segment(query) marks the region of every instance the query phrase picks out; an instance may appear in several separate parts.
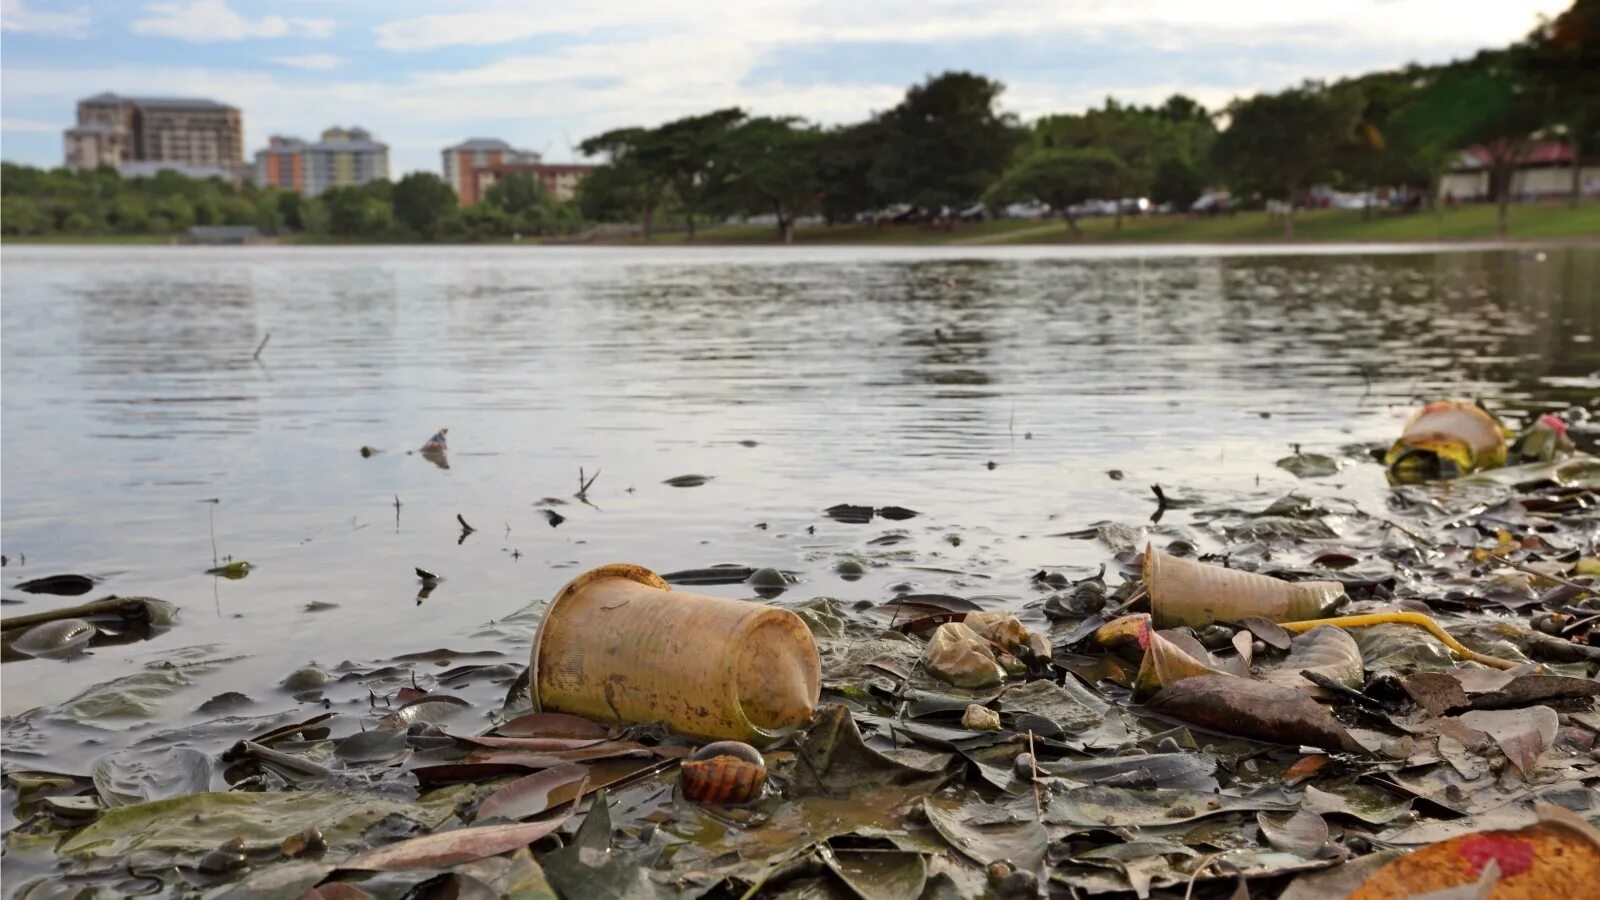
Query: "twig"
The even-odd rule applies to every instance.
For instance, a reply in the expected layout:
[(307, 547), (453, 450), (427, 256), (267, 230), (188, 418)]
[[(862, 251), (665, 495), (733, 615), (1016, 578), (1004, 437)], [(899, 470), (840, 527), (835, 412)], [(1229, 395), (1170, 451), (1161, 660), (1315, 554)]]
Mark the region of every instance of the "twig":
[(598, 468), (592, 477), (585, 478), (585, 470), (580, 465), (580, 472), (579, 476), (580, 488), (575, 497), (581, 501), (588, 503), (587, 492), (601, 473)]
[(465, 533), (471, 533), (477, 530), (468, 524), (464, 519), (461, 514), (458, 513), (457, 518), (458, 522)]
[(259, 360), (261, 354), (271, 337), (271, 333), (268, 332), (256, 349), (252, 358), (254, 360)]
[(1489, 557), (1509, 567), (1527, 574), (1542, 578), (1560, 585), (1583, 592), (1592, 592), (1596, 590), (1595, 586), (1581, 584), (1553, 575), (1545, 573), (1531, 567), (1514, 562), (1507, 558), (1494, 553), (1488, 553)]
[(1042, 809), (1039, 792), (1038, 782), (1037, 758), (1034, 750), (1034, 735), (1031, 728), (1028, 732), (1028, 740), (1030, 764), (1032, 771), (1032, 785), (1036, 811), (1036, 817), (1042, 825)]
[(1159, 506), (1151, 518), (1151, 522), (1159, 522), (1169, 507), (1169, 502), (1167, 497), (1159, 484), (1152, 484), (1150, 488), (1157, 499)]
[(216, 505), (220, 503), (220, 498), (209, 498), (199, 502), (208, 503), (208, 525), (210, 536), (211, 547), (213, 555), (213, 569), (218, 565), (218, 555), (215, 537), (214, 524), (214, 512)]

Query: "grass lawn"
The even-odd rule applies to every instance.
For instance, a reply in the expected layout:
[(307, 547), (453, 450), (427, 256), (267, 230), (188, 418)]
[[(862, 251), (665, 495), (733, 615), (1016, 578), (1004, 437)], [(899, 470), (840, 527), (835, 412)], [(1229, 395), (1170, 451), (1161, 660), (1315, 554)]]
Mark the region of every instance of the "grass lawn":
[[(1109, 216), (1079, 221), (1082, 237), (1074, 237), (1061, 220), (1008, 220), (958, 225), (953, 229), (922, 225), (852, 225), (803, 227), (795, 233), (796, 244), (874, 244), (949, 245), (988, 244), (1284, 242), (1282, 224), (1257, 211), (1210, 218), (1164, 215), (1124, 218), (1120, 232)], [(1495, 208), (1484, 204), (1443, 210), (1437, 215), (1429, 211), (1407, 214), (1377, 211), (1369, 221), (1361, 210), (1304, 210), (1296, 214), (1296, 241), (1327, 242), (1495, 240)], [(1513, 204), (1509, 217), (1511, 239), (1600, 239), (1600, 202), (1590, 202), (1574, 210), (1563, 202)], [(694, 244), (772, 244), (777, 240), (775, 227), (739, 225), (699, 229)], [(682, 232), (654, 234), (648, 243), (669, 245), (686, 243)]]

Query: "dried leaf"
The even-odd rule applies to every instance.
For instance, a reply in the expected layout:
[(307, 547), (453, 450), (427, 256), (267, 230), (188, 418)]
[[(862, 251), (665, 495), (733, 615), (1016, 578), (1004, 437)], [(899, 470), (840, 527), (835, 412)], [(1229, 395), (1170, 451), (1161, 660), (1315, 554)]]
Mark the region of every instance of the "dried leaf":
[(1291, 853), (1309, 859), (1317, 858), (1329, 839), (1329, 828), (1320, 815), (1302, 809), (1286, 815), (1270, 813), (1265, 811), (1257, 812), (1256, 821), (1269, 845), (1278, 850)]
[(421, 836), (360, 853), (344, 862), (341, 868), (384, 871), (439, 868), (492, 856), (525, 846), (550, 834), (563, 825), (571, 815), (541, 822), (471, 827)]
[(1361, 753), (1367, 752), (1322, 706), (1302, 692), (1291, 688), (1225, 675), (1202, 675), (1185, 679), (1160, 691), (1144, 705), (1147, 711), (1213, 731), (1267, 742), (1316, 746), (1325, 749)]
[(487, 797), (479, 807), (477, 817), (479, 821), (498, 817), (517, 820), (539, 815), (551, 807), (551, 794), (558, 788), (587, 779), (589, 767), (576, 764), (567, 764), (540, 771), (516, 780)]
[(1021, 870), (1035, 872), (1042, 866), (1049, 838), (1042, 824), (1031, 817), (1018, 822), (993, 825), (977, 825), (963, 820), (959, 806), (948, 808), (931, 798), (923, 800), (923, 808), (929, 821), (943, 838), (965, 856), (983, 865), (998, 861), (1006, 861)]

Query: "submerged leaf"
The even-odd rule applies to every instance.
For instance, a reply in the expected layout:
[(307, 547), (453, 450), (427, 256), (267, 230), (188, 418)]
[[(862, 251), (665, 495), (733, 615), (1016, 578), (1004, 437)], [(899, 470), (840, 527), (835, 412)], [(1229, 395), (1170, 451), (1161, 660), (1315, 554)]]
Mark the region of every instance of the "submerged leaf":
[(830, 870), (862, 900), (914, 900), (921, 897), (927, 880), (927, 863), (923, 854), (896, 850), (860, 850), (828, 849), (822, 857)]
[(439, 868), (492, 856), (525, 846), (552, 833), (566, 822), (568, 815), (542, 822), (470, 827), (421, 836), (359, 853), (342, 864), (342, 868), (387, 871)]
[(1314, 686), (1301, 674), (1307, 670), (1350, 688), (1360, 688), (1364, 682), (1364, 672), (1360, 647), (1345, 630), (1330, 626), (1321, 626), (1296, 635), (1292, 641), (1289, 656), (1281, 663), (1263, 672), (1261, 676), (1264, 680), (1310, 693), (1316, 693)]
[(1223, 813), (1244, 810), (1285, 810), (1294, 808), (1286, 802), (1263, 798), (1240, 798), (1217, 793), (1187, 790), (1152, 790), (1115, 787), (1098, 784), (1066, 790), (1053, 799), (1045, 817), (1049, 823), (1081, 827), (1136, 827), (1177, 824)]
[(151, 749), (126, 749), (103, 757), (94, 767), (93, 778), (97, 792), (107, 807), (125, 806), (209, 790), (213, 769), (210, 756), (195, 749), (171, 746)]
[(481, 803), (477, 814), (478, 820), (501, 818), (518, 820), (541, 814), (550, 808), (552, 795), (557, 789), (586, 779), (589, 774), (589, 767), (577, 764), (568, 764), (554, 767), (517, 779), (489, 796)]
[(439, 791), (420, 803), (404, 803), (372, 794), (351, 794), (326, 790), (291, 792), (211, 792), (190, 794), (107, 810), (98, 821), (69, 838), (59, 847), (62, 853), (117, 857), (142, 849), (203, 852), (216, 847), (220, 835), (240, 837), (249, 848), (278, 847), (285, 836), (315, 826), (322, 830), (331, 846), (349, 845), (367, 826), (395, 814), (433, 828), (451, 816), (460, 795), (453, 791)]
[(1040, 822), (1030, 817), (1014, 823), (991, 825), (977, 825), (964, 820), (958, 807), (946, 809), (942, 803), (930, 798), (923, 801), (923, 808), (929, 821), (942, 837), (965, 856), (983, 865), (1004, 860), (1021, 870), (1032, 872), (1039, 870), (1043, 863), (1049, 836)]
[(75, 574), (63, 574), (42, 577), (22, 582), (16, 585), (16, 589), (29, 593), (38, 593), (62, 596), (76, 596), (84, 594), (91, 590), (96, 582), (91, 577)]
[(1298, 454), (1277, 460), (1275, 464), (1299, 478), (1308, 478), (1330, 476), (1339, 473), (1340, 465), (1339, 460), (1320, 454), (1311, 453), (1309, 454)]

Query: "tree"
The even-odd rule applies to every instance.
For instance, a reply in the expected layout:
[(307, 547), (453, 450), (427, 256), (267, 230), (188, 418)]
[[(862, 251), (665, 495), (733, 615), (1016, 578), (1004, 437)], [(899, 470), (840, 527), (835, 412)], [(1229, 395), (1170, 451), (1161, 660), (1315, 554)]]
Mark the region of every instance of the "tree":
[(306, 230), (306, 225), (303, 215), (303, 197), (296, 191), (283, 191), (276, 193), (274, 200), (276, 204), (278, 215), (284, 227), (291, 231), (301, 231)]
[(436, 236), (441, 222), (455, 210), (457, 202), (453, 189), (438, 176), (430, 172), (410, 172), (394, 184), (392, 191), (393, 216), (413, 233), (430, 240)]
[(483, 201), (499, 207), (511, 216), (517, 216), (544, 206), (547, 200), (543, 186), (533, 174), (525, 172), (508, 172), (498, 178), (486, 192)]
[(1546, 95), (1550, 104), (1547, 124), (1564, 133), (1572, 156), (1572, 174), (1569, 203), (1578, 206), (1582, 198), (1581, 168), (1584, 149), (1600, 138), (1600, 0), (1576, 0), (1571, 7), (1553, 19), (1541, 24), (1530, 37), (1523, 63), (1538, 90)]
[(891, 201), (888, 192), (890, 154), (893, 150), (895, 135), (882, 119), (878, 118), (861, 123), (836, 128), (821, 135), (818, 151), (818, 172), (821, 212), (830, 224), (853, 220), (858, 216), (878, 210)]
[(1508, 211), (1513, 175), (1546, 111), (1525, 73), (1506, 52), (1483, 52), (1469, 61), (1442, 68), (1398, 117), (1404, 133), (1431, 157), (1440, 161), (1468, 148), (1487, 161), (1490, 193), (1497, 203), (1497, 234), (1505, 235), (1508, 227)]
[[(35, 200), (28, 196), (9, 194), (0, 199), (0, 233), (8, 235), (29, 235), (42, 234), (49, 230), (51, 222), (40, 210)], [(11, 171), (14, 167), (7, 163), (4, 177), (8, 182), (12, 176)]]
[(1126, 166), (1113, 152), (1104, 148), (1041, 149), (1024, 158), (989, 189), (985, 196), (985, 203), (996, 206), (1022, 199), (1031, 199), (1047, 205), (1051, 210), (1064, 216), (1068, 226), (1074, 235), (1080, 234), (1070, 207), (1096, 196), (1102, 195), (1124, 179)]
[(1156, 165), (1151, 181), (1150, 192), (1151, 199), (1158, 204), (1172, 204), (1175, 209), (1187, 210), (1203, 193), (1207, 184), (1203, 175), (1189, 160), (1176, 156), (1167, 156)]
[(596, 222), (628, 222), (644, 219), (647, 237), (650, 211), (647, 186), (648, 178), (636, 170), (631, 163), (625, 161), (606, 164), (596, 167), (580, 184), (578, 190), (578, 205), (584, 219)]
[(653, 139), (659, 146), (657, 151), (663, 159), (668, 181), (685, 217), (687, 229), (686, 240), (693, 240), (695, 233), (695, 216), (702, 212), (723, 189), (721, 183), (727, 173), (724, 157), (725, 146), (729, 133), (746, 115), (741, 109), (727, 108), (706, 114), (682, 118), (662, 126), (654, 132)]
[(1354, 130), (1361, 100), (1353, 91), (1331, 90), (1310, 81), (1303, 86), (1274, 94), (1262, 94), (1233, 104), (1229, 109), (1230, 124), (1217, 138), (1213, 151), (1218, 165), (1230, 173), (1234, 186), (1286, 199), (1290, 208), (1284, 219), (1286, 237), (1293, 237), (1295, 199), (1310, 180), (1327, 175), (1340, 147)]
[(885, 174), (887, 193), (895, 199), (931, 211), (973, 202), (1005, 170), (1020, 143), (1014, 117), (997, 112), (996, 105), (1004, 84), (969, 72), (946, 72), (909, 89), (904, 101), (881, 116), (893, 139)]
[[(608, 156), (610, 170), (604, 177), (611, 199), (620, 199), (619, 189), (625, 188), (620, 182), (624, 177), (629, 182), (624, 191), (637, 205), (645, 239), (650, 236), (655, 215), (662, 203), (672, 172), (672, 160), (655, 130), (634, 127), (613, 130), (587, 139), (578, 146), (585, 156), (601, 154)], [(600, 174), (598, 170), (585, 180), (586, 185)]]
[(780, 241), (792, 243), (796, 215), (818, 207), (821, 193), (818, 158), (822, 135), (815, 128), (802, 127), (796, 119), (763, 117), (748, 120), (730, 133), (726, 139), (724, 154), (727, 170), (722, 177), (721, 207), (727, 210), (748, 213), (770, 213), (775, 216)]

